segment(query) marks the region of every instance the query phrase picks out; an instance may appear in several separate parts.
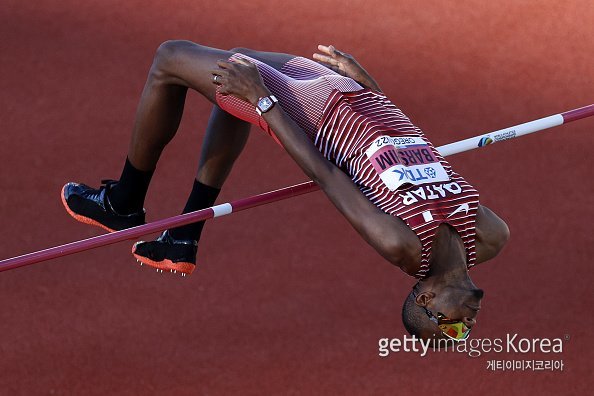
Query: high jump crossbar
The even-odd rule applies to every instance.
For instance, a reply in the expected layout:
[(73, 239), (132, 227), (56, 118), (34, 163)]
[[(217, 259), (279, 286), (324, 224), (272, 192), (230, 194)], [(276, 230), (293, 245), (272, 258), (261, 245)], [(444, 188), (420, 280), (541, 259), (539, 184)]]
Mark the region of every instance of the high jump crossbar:
[[(144, 235), (196, 222), (218, 217), (274, 202), (319, 190), (319, 188), (313, 181), (309, 181), (291, 186), (207, 208), (197, 211), (164, 219), (127, 229), (97, 236), (7, 259), (0, 261), (0, 272), (9, 270), (28, 265), (127, 240), (134, 239)], [(594, 104), (586, 106), (513, 126), (441, 146), (436, 149), (444, 156), (447, 156), (467, 151), (502, 141), (511, 139), (564, 124), (594, 115)]]

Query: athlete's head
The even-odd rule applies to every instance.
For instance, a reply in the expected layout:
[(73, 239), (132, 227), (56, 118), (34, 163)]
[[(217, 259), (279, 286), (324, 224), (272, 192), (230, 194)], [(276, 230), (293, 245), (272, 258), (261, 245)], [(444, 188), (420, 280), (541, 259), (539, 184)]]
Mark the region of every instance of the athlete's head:
[(484, 294), (483, 290), (473, 287), (443, 286), (438, 287), (434, 285), (427, 287), (418, 282), (403, 303), (402, 318), (405, 328), (410, 334), (424, 339), (435, 338), (447, 338), (444, 332), (455, 338), (461, 339), (467, 336), (467, 332), (475, 325), (477, 313), (480, 308), (480, 303)]

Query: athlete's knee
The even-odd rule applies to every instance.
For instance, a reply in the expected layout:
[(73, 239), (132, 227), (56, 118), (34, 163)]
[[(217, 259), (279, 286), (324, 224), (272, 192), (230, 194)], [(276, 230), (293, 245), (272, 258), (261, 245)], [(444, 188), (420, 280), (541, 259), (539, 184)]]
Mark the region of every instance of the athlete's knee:
[(191, 41), (181, 40), (169, 40), (162, 43), (157, 49), (154, 58), (150, 73), (152, 78), (159, 79), (171, 76), (174, 72), (176, 65), (179, 65), (179, 62), (183, 61), (184, 55), (190, 51), (194, 51), (202, 46)]

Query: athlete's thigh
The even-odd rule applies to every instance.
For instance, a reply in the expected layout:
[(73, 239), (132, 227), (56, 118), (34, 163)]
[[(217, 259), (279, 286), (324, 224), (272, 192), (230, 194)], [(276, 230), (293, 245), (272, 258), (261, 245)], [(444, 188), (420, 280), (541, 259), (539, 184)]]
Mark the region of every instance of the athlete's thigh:
[(284, 64), (297, 56), (282, 53), (257, 51), (245, 48), (235, 48), (229, 51), (213, 48), (182, 40), (174, 40), (163, 43), (159, 48), (157, 58), (161, 67), (165, 69), (167, 77), (169, 83), (186, 86), (199, 92), (216, 105), (216, 85), (213, 84), (211, 71), (218, 69), (217, 61), (229, 59), (234, 53), (239, 52), (267, 64), (277, 70), (281, 69)]
[(285, 63), (298, 56), (284, 53), (272, 52), (259, 51), (246, 48), (238, 47), (232, 49), (231, 52), (236, 53), (240, 53), (250, 57), (267, 64), (277, 70), (280, 70)]

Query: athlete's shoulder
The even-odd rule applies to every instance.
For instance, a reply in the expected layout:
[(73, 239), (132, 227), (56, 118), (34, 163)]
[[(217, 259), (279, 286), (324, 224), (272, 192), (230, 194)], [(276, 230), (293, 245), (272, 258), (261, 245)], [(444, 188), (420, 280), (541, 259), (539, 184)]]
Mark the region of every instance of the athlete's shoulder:
[(497, 256), (510, 238), (510, 230), (504, 220), (503, 220), (487, 207), (479, 205), (476, 218), (476, 264), (484, 262)]

